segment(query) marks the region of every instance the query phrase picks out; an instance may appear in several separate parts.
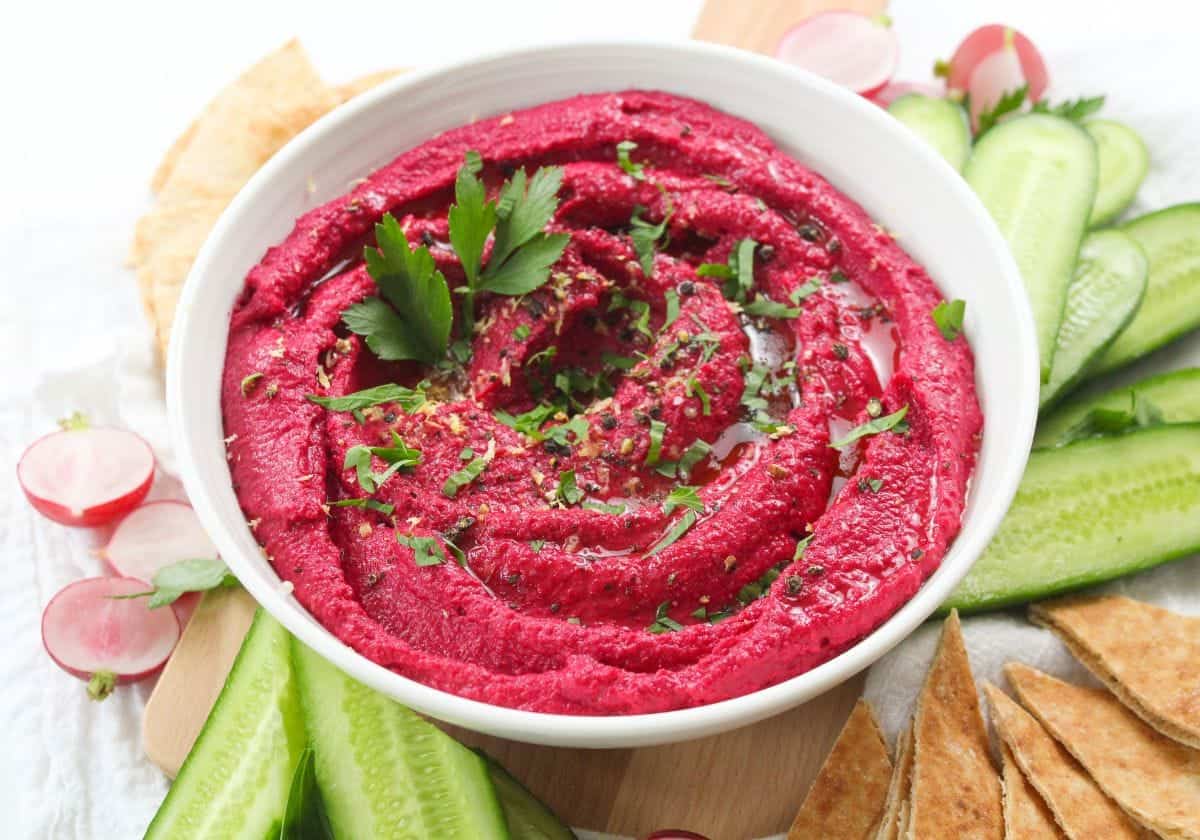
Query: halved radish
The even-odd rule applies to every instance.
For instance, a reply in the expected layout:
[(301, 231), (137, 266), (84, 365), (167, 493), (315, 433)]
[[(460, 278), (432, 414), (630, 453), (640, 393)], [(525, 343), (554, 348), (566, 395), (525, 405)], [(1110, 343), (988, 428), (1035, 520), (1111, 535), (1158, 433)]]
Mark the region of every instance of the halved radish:
[(42, 617), (42, 636), (44, 647), (55, 663), (72, 675), (89, 682), (88, 690), (93, 699), (103, 699), (116, 684), (134, 682), (157, 673), (173, 650), (180, 636), (180, 622), (172, 609), (149, 609), (145, 598), (119, 598), (148, 590), (147, 584), (137, 579), (98, 577), (77, 581), (60, 590), (47, 605)]
[(874, 102), (882, 107), (887, 108), (894, 101), (902, 96), (913, 93), (936, 98), (943, 98), (946, 93), (944, 84), (940, 81), (933, 82), (895, 81), (890, 82), (869, 97)]
[(123, 518), (117, 525), (107, 545), (99, 552), (118, 575), (150, 581), (160, 569), (184, 560), (196, 558), (217, 558), (217, 550), (203, 529), (191, 505), (178, 501), (159, 501), (142, 505)]
[(850, 11), (832, 11), (813, 16), (788, 31), (780, 41), (775, 54), (777, 58), (820, 75), (867, 97), (881, 88), (892, 78), (899, 60), (899, 42), (887, 19), (883, 17), (871, 17)]
[(29, 501), (40, 513), (61, 524), (75, 526), (97, 526), (110, 522), (139, 505), (148, 493), (153, 479), (155, 462), (151, 447), (139, 436), (124, 429), (73, 427), (49, 434), (32, 443), (22, 456), (17, 468), (18, 479)]
[(980, 64), (1001, 50), (1009, 49), (1016, 53), (1013, 58), (1019, 66), (1021, 80), (1014, 87), (1025, 84), (1029, 85), (1028, 96), (1030, 101), (1038, 101), (1044, 92), (1048, 82), (1048, 75), (1043, 57), (1029, 38), (1013, 28), (998, 24), (989, 24), (972, 31), (960, 44), (952, 56), (946, 81), (949, 89), (966, 92), (970, 89), (972, 78)]

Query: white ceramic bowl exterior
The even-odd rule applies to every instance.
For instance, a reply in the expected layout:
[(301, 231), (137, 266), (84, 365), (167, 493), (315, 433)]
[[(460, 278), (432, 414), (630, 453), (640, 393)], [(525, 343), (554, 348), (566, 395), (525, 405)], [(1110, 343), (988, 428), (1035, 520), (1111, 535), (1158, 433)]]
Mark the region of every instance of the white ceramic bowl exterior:
[[(220, 219), (191, 270), (178, 310), (167, 366), (168, 407), (183, 480), (194, 508), (231, 569), (259, 602), (300, 639), (350, 675), (422, 712), (471, 729), (521, 741), (565, 746), (614, 747), (654, 744), (704, 736), (763, 719), (814, 697), (869, 665), (931, 615), (982, 552), (1010, 503), (1023, 471), (1035, 423), (1038, 388), (1038, 369), (1033, 324), (1016, 266), (986, 211), (960, 177), (931, 150), (882, 109), (817, 77), (749, 52), (696, 43), (606, 43), (549, 47), (496, 54), (454, 66), (408, 74), (333, 111), (286, 146), (243, 189)], [(302, 212), (348, 191), (350, 183), (443, 130), (483, 117), (578, 94), (631, 88), (658, 89), (696, 98), (758, 124), (785, 151), (822, 174), (895, 234), (908, 252), (926, 267), (946, 297), (967, 300), (965, 331), (975, 352), (977, 384), (985, 416), (985, 435), (961, 532), (938, 570), (899, 612), (853, 648), (808, 672), (752, 694), (697, 708), (636, 716), (564, 716), (515, 710), (464, 699), (407, 679), (360, 656), (319, 625), (284, 588), (252, 537), (233, 492), (224, 451), (219, 389), (230, 311), (247, 272), (270, 246), (282, 240)]]

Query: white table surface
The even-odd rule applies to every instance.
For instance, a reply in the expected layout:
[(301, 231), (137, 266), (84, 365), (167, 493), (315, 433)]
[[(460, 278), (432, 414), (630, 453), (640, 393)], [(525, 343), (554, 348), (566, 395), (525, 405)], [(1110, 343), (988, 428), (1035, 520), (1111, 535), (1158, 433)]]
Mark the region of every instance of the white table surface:
[[(82, 684), (59, 671), (42, 652), (37, 627), (42, 607), (58, 588), (79, 577), (101, 572), (100, 562), (86, 551), (95, 538), (56, 526), (33, 513), (19, 493), (11, 467), (32, 438), (51, 428), (58, 407), (33, 400), (34, 387), (56, 371), (92, 362), (107, 371), (121, 340), (147, 340), (132, 276), (122, 265), (135, 220), (149, 205), (147, 182), (165, 148), (218, 89), (263, 54), (293, 35), (300, 37), (321, 73), (334, 83), (383, 67), (427, 65), (502, 45), (603, 37), (686, 38), (700, 0), (610, 0), (598, 5), (548, 0), (324, 3), (211, 0), (201, 4), (150, 2), (27, 2), (6, 8), (0, 26), (0, 102), (5, 116), (0, 131), (0, 287), (0, 357), (8, 363), (0, 384), (0, 448), (10, 466), (0, 486), (0, 548), (4, 549), (0, 594), (0, 726), (0, 835), (7, 837), (120, 838), (140, 836), (167, 784), (141, 754), (136, 714), (149, 691), (146, 685), (120, 691), (102, 705), (86, 701)], [(1022, 26), (1022, 14), (1046, 18), (1052, 5), (1060, 34), (1075, 28), (1121, 30), (1122, 22), (1110, 17), (1130, 5), (1097, 2), (985, 3), (896, 0), (909, 15), (895, 15), (903, 39), (919, 16), (944, 33), (946, 49), (972, 24), (1002, 16)], [(1171, 89), (1160, 86), (1144, 95), (1174, 97), (1190, 121), (1180, 141), (1197, 145), (1194, 72)], [(1144, 33), (1154, 27), (1155, 12), (1183, 3), (1141, 2), (1134, 13)], [(86, 376), (77, 378), (80, 408), (114, 399), (111, 393), (88, 393)], [(1158, 17), (1178, 42), (1198, 30), (1176, 17)], [(929, 65), (919, 53), (904, 63), (910, 76)], [(1164, 177), (1159, 198), (1179, 200)]]

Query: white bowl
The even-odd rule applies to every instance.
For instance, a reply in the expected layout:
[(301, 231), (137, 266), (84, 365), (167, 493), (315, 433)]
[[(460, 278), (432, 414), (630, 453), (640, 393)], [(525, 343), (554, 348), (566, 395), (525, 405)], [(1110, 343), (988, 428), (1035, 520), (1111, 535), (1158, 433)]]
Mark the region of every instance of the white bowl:
[[(407, 74), (333, 111), (288, 144), (242, 190), (218, 222), (192, 268), (179, 305), (167, 368), (169, 413), (184, 484), (198, 515), (233, 572), (260, 603), (296, 636), (353, 677), (432, 717), (475, 730), (526, 742), (581, 747), (636, 746), (694, 738), (742, 726), (795, 706), (838, 684), (872, 663), (930, 616), (983, 551), (1010, 503), (1024, 468), (1035, 422), (1039, 368), (1032, 320), (1016, 265), (983, 206), (950, 166), (885, 111), (825, 80), (756, 54), (700, 43), (606, 43), (565, 45), (499, 53), (443, 68)], [(465, 699), (405, 678), (362, 657), (319, 625), (286, 590), (251, 535), (233, 492), (224, 449), (219, 390), (230, 311), (247, 272), (270, 246), (282, 240), (302, 212), (346, 192), (351, 182), (441, 131), (479, 118), (581, 93), (629, 88), (659, 89), (696, 98), (760, 125), (783, 150), (815, 169), (897, 235), (908, 252), (926, 267), (946, 297), (967, 300), (966, 333), (975, 352), (977, 384), (985, 416), (985, 435), (961, 531), (937, 572), (901, 610), (848, 651), (806, 673), (754, 693), (697, 708), (632, 716), (567, 716), (516, 710)]]

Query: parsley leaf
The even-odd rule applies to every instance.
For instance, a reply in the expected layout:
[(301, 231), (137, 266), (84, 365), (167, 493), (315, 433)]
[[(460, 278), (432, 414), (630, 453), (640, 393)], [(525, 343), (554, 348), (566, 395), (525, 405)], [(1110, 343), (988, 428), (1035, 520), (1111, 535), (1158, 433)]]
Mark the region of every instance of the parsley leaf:
[(663, 437), (666, 429), (666, 425), (663, 421), (651, 419), (650, 424), (650, 428), (649, 437), (650, 441), (644, 463), (649, 466), (653, 466), (659, 462), (663, 443)]
[[(421, 455), (420, 450), (408, 447), (396, 432), (391, 431), (393, 447), (370, 447), (363, 445), (356, 445), (347, 450), (342, 469), (354, 468), (359, 485), (365, 492), (372, 494), (398, 470), (414, 467), (420, 463)], [(383, 473), (375, 473), (372, 469), (372, 456), (378, 457), (390, 465)]]
[(648, 632), (656, 634), (667, 632), (677, 632), (683, 630), (683, 625), (671, 618), (667, 613), (670, 606), (670, 601), (665, 601), (658, 606), (656, 612), (655, 621), (647, 628)]
[(154, 609), (172, 604), (185, 593), (206, 591), (222, 587), (238, 586), (238, 581), (219, 558), (196, 558), (180, 561), (162, 568), (152, 577), (153, 590), (111, 597), (118, 599), (148, 597), (147, 608)]
[(965, 311), (965, 301), (958, 299), (950, 301), (941, 300), (932, 311), (931, 315), (943, 338), (947, 341), (953, 341), (961, 334)]
[(1032, 111), (1036, 113), (1044, 113), (1059, 116), (1075, 122), (1081, 122), (1102, 108), (1107, 98), (1103, 95), (1092, 97), (1082, 97), (1072, 100), (1067, 100), (1055, 105), (1043, 100), (1036, 103), (1032, 106)]
[(311, 402), (335, 412), (349, 412), (388, 403), (396, 403), (407, 413), (412, 413), (426, 402), (425, 388), (429, 385), (429, 381), (423, 381), (414, 388), (409, 388), (396, 384), (386, 384), (362, 390), (340, 397), (325, 397), (309, 394), (306, 398)]
[(743, 305), (743, 310), (746, 314), (757, 317), (766, 317), (784, 319), (793, 319), (799, 316), (801, 310), (773, 300), (761, 294), (757, 294), (754, 300)]
[(328, 503), (330, 507), (361, 507), (378, 512), (386, 516), (390, 516), (394, 511), (394, 505), (381, 502), (372, 498), (349, 498), (335, 501)]
[(567, 506), (579, 503), (584, 497), (584, 491), (576, 485), (576, 475), (574, 469), (560, 472), (558, 485), (556, 491), (556, 500)]
[(656, 250), (664, 244), (667, 237), (667, 227), (674, 210), (668, 209), (661, 222), (656, 225), (644, 220), (641, 215), (646, 209), (639, 204), (634, 209), (630, 222), (630, 236), (641, 267), (646, 276), (652, 275)]
[(726, 264), (712, 263), (703, 263), (697, 267), (696, 272), (698, 276), (724, 279), (723, 292), (726, 299), (738, 302), (744, 302), (753, 285), (753, 256), (758, 242), (749, 238), (744, 238), (731, 250)]
[(540, 430), (542, 425), (559, 410), (557, 406), (549, 404), (542, 403), (527, 411), (515, 416), (501, 410), (494, 411), (493, 415), (498, 421), (520, 433), (537, 440), (545, 439)]
[(689, 396), (694, 396), (700, 399), (701, 404), (702, 416), (711, 416), (711, 401), (708, 394), (698, 379), (694, 377), (690, 377), (686, 384), (686, 390)]
[(490, 461), (490, 457), (467, 455), (471, 450), (465, 449), (463, 454), (470, 458), (466, 465), (448, 477), (442, 487), (442, 494), (448, 498), (454, 498), (461, 488), (474, 482), (483, 472)]
[(793, 556), (792, 561), (796, 562), (803, 558), (808, 546), (815, 535), (811, 534), (797, 541)]
[(593, 500), (583, 502), (582, 507), (586, 509), (597, 511), (612, 515), (620, 515), (626, 512), (626, 506), (623, 504), (609, 504)]
[(424, 567), (444, 564), (447, 558), (444, 550), (436, 538), (429, 536), (416, 536), (397, 533), (396, 538), (398, 543), (411, 549), (414, 553), (414, 561), (417, 566)]
[(906, 405), (895, 412), (869, 421), (851, 430), (846, 436), (829, 444), (829, 448), (842, 449), (861, 438), (874, 435), (886, 431), (894, 429), (898, 431), (906, 430), (908, 424), (901, 425), (908, 411), (908, 406)]
[(664, 297), (666, 301), (665, 314), (665, 319), (662, 326), (664, 330), (671, 325), (678, 319), (680, 312), (680, 298), (678, 293), (673, 287), (665, 291)]
[(695, 524), (698, 518), (697, 512), (693, 510), (687, 510), (684, 514), (667, 532), (664, 536), (649, 549), (646, 556), (652, 556), (662, 551), (680, 538)]
[(633, 162), (630, 157), (630, 153), (637, 148), (637, 143), (627, 140), (617, 143), (616, 150), (618, 164), (622, 170), (636, 180), (641, 181), (645, 181), (644, 164)]
[(1135, 390), (1130, 397), (1130, 405), (1128, 409), (1114, 409), (1099, 407), (1093, 409), (1066, 432), (1056, 445), (1061, 446), (1080, 440), (1089, 438), (1118, 435), (1139, 429), (1164, 424), (1164, 414), (1159, 407), (1152, 402), (1140, 397)]
[(814, 277), (796, 288), (789, 294), (789, 298), (794, 305), (799, 306), (799, 304), (820, 289), (821, 282), (819, 277)]
[[(549, 268), (560, 256), (569, 238), (566, 234), (544, 234), (543, 229), (552, 218), (558, 206), (558, 195), (563, 175), (562, 167), (540, 167), (530, 179), (522, 168), (501, 189), (496, 212), (495, 240), (487, 268), (483, 272), (480, 288), (506, 295), (524, 294), (542, 285), (549, 276)], [(533, 272), (524, 277), (521, 272)]]
[(450, 241), (460, 260), (470, 288), (477, 287), (486, 240), (496, 224), (496, 205), (486, 200), (485, 184), (477, 177), (482, 168), (482, 160), (478, 152), (468, 151), (465, 155), (465, 162), (458, 172), (455, 184), (455, 204), (449, 209), (448, 216)]
[(1024, 103), (1028, 93), (1028, 85), (1023, 85), (1015, 89), (1004, 92), (990, 109), (982, 112), (978, 115), (976, 137), (980, 137), (997, 124), (1001, 118), (1019, 110)]
[(399, 224), (391, 214), (386, 214), (375, 228), (377, 248), (364, 248), (364, 257), (368, 273), (374, 281), (380, 294), (353, 305), (343, 312), (343, 320), (351, 331), (364, 337), (368, 346), (379, 358), (390, 361), (411, 360), (434, 364), (446, 354), (453, 317), (448, 286), (442, 273), (436, 269), (432, 256), (426, 247), (412, 248)]
[(687, 485), (681, 485), (671, 490), (663, 503), (662, 508), (664, 514), (669, 514), (679, 507), (684, 507), (699, 512), (703, 512), (704, 506), (698, 494), (698, 488)]

